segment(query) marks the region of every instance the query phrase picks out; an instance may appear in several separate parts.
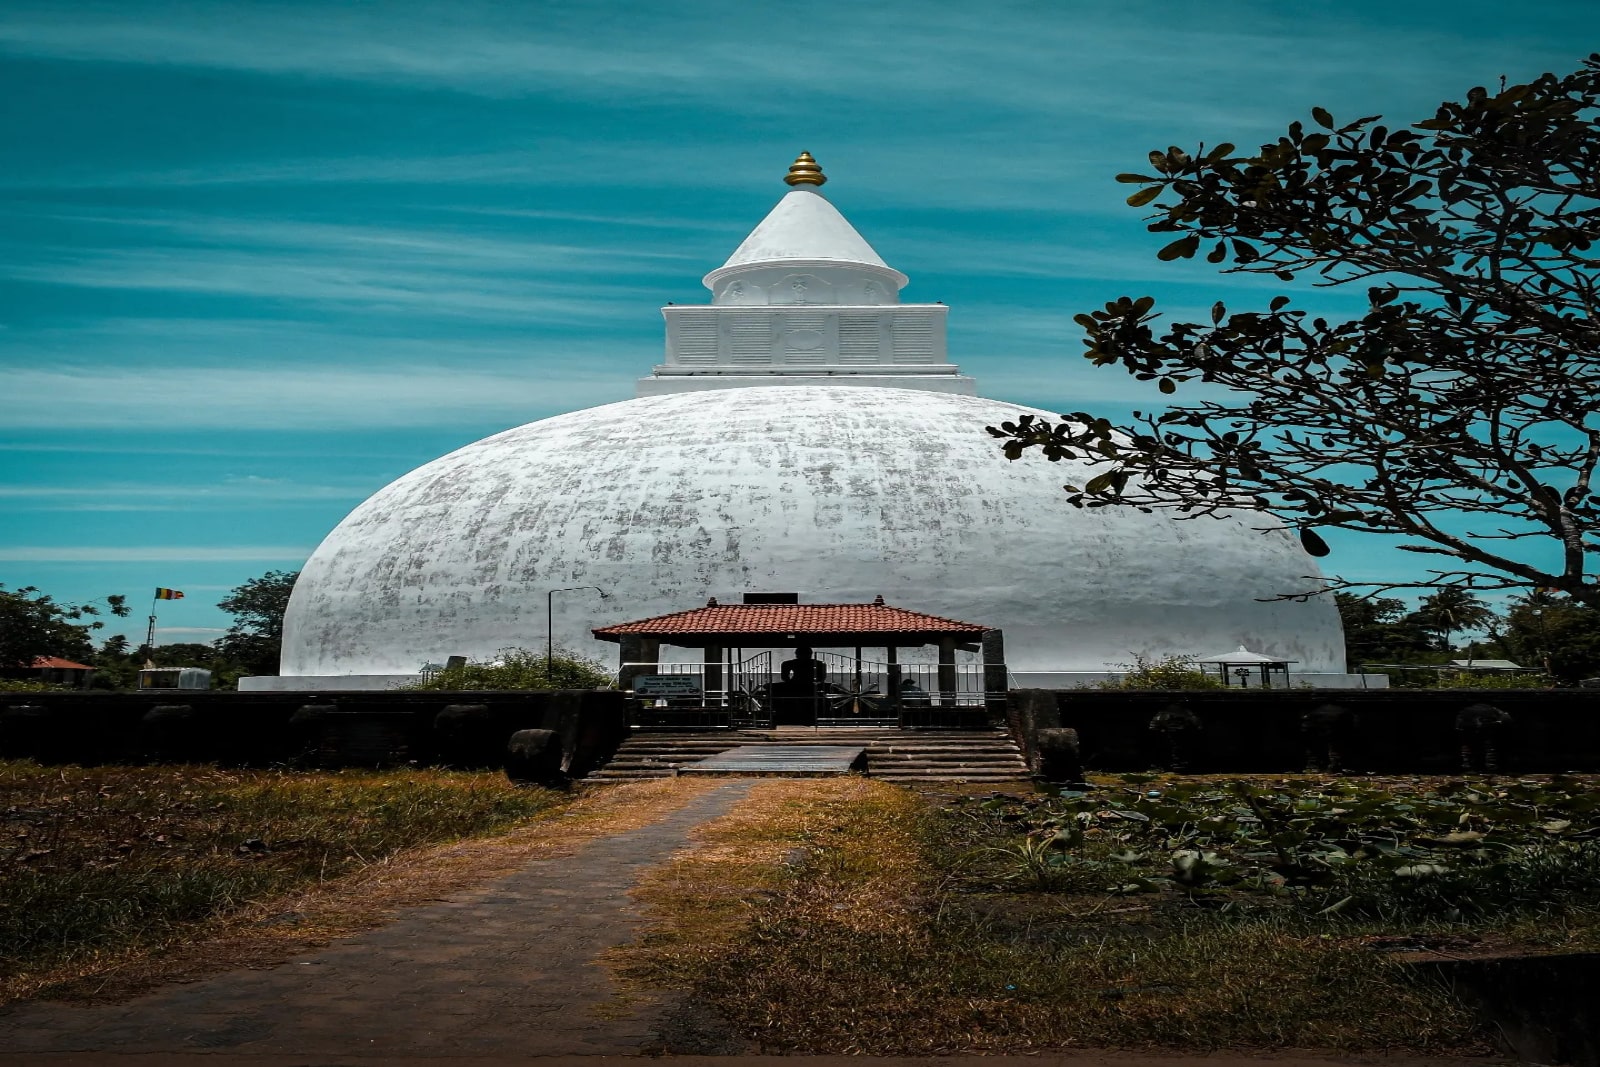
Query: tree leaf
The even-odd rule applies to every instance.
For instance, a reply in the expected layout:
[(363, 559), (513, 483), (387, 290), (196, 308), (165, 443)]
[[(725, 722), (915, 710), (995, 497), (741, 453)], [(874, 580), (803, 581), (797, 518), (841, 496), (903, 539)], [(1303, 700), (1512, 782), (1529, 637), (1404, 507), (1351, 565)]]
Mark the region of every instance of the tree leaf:
[(1162, 261), (1170, 261), (1182, 258), (1191, 258), (1199, 246), (1199, 235), (1191, 234), (1167, 245), (1157, 253), (1157, 258)]
[(1171, 394), (1175, 392), (1177, 387), (1171, 378), (1162, 378), (1158, 383), (1158, 389), (1165, 394)]
[(1303, 527), (1300, 531), (1300, 540), (1303, 548), (1308, 555), (1319, 558), (1329, 555), (1331, 550), (1325, 541), (1313, 529)]
[(1328, 129), (1335, 129), (1334, 120), (1330, 112), (1323, 108), (1319, 107), (1313, 107), (1311, 113), (1314, 120), (1320, 125)]
[(1163, 192), (1163, 187), (1156, 185), (1141, 190), (1133, 194), (1125, 200), (1128, 205), (1134, 207), (1141, 207), (1156, 199)]

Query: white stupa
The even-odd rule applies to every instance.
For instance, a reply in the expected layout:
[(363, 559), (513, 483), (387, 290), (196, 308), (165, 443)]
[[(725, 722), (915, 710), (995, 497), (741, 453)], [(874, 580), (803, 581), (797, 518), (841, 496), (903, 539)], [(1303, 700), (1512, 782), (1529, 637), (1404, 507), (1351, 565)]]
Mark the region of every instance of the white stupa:
[(712, 595), (734, 603), (744, 591), (793, 591), (809, 602), (867, 602), (880, 594), (893, 605), (1003, 628), (1009, 665), (1018, 684), (1063, 684), (1074, 673), (1106, 672), (1136, 659), (1246, 645), (1295, 662), (1304, 674), (1343, 674), (1343, 635), (1331, 600), (1269, 601), (1276, 594), (1305, 589), (1316, 568), (1291, 534), (1263, 513), (1185, 520), (1127, 509), (1074, 510), (1060, 487), (1083, 470), (1032, 456), (1009, 463), (985, 428), (1034, 409), (975, 396), (975, 383), (948, 361), (944, 305), (900, 303), (906, 277), (889, 266), (821, 194), (822, 172), (804, 153), (785, 179), (792, 188), (723, 265), (706, 276), (711, 305), (666, 307), (666, 360), (638, 384), (638, 398), (533, 422), (476, 442), (405, 475), (357, 507), (323, 542), (302, 570), (286, 616), (281, 680), (257, 679), (253, 688), (331, 688), (412, 674), (453, 654), (486, 659), (505, 647), (543, 648), (549, 591), (555, 589), (555, 643), (610, 660), (616, 648), (592, 640), (591, 628), (700, 606)]

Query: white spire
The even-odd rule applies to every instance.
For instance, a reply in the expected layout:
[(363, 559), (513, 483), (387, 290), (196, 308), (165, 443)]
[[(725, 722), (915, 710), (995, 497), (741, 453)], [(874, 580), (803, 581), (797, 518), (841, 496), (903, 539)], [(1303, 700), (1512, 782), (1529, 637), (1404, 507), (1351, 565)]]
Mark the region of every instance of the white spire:
[(666, 360), (638, 384), (641, 395), (743, 385), (824, 384), (909, 387), (972, 394), (974, 383), (947, 360), (945, 335), (946, 308), (941, 304), (901, 304), (899, 293), (909, 279), (889, 266), (818, 190), (827, 179), (809, 153), (801, 153), (784, 180), (792, 188), (721, 266), (703, 278), (713, 297), (710, 306), (670, 306), (662, 310), (667, 322)]
[(811, 155), (802, 151), (784, 180), (792, 187), (721, 266), (704, 277), (706, 286), (716, 292), (719, 282), (752, 269), (772, 267), (789, 268), (801, 266), (863, 266), (880, 282), (889, 282), (896, 291), (907, 283), (907, 277), (889, 266), (819, 190), (827, 180)]
[(785, 195), (764, 219), (745, 239), (715, 274), (732, 267), (787, 260), (825, 261), (864, 264), (886, 269), (888, 265), (815, 186), (798, 186)]

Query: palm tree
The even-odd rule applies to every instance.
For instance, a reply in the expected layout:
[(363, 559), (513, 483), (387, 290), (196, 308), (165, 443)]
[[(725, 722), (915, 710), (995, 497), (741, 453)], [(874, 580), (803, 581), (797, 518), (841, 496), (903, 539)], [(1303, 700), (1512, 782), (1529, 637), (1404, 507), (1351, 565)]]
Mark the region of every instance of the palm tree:
[(1425, 628), (1439, 637), (1441, 650), (1447, 653), (1451, 651), (1450, 635), (1455, 632), (1487, 628), (1498, 619), (1495, 612), (1470, 591), (1459, 587), (1446, 587), (1423, 599), (1412, 617)]

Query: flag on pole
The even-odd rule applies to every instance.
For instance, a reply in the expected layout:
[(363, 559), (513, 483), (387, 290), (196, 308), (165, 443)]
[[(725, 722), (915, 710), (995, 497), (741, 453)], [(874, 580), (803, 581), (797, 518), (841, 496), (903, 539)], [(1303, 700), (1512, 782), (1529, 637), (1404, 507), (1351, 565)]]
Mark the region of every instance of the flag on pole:
[(178, 590), (158, 587), (155, 592), (155, 600), (175, 600), (184, 598), (184, 593)]

